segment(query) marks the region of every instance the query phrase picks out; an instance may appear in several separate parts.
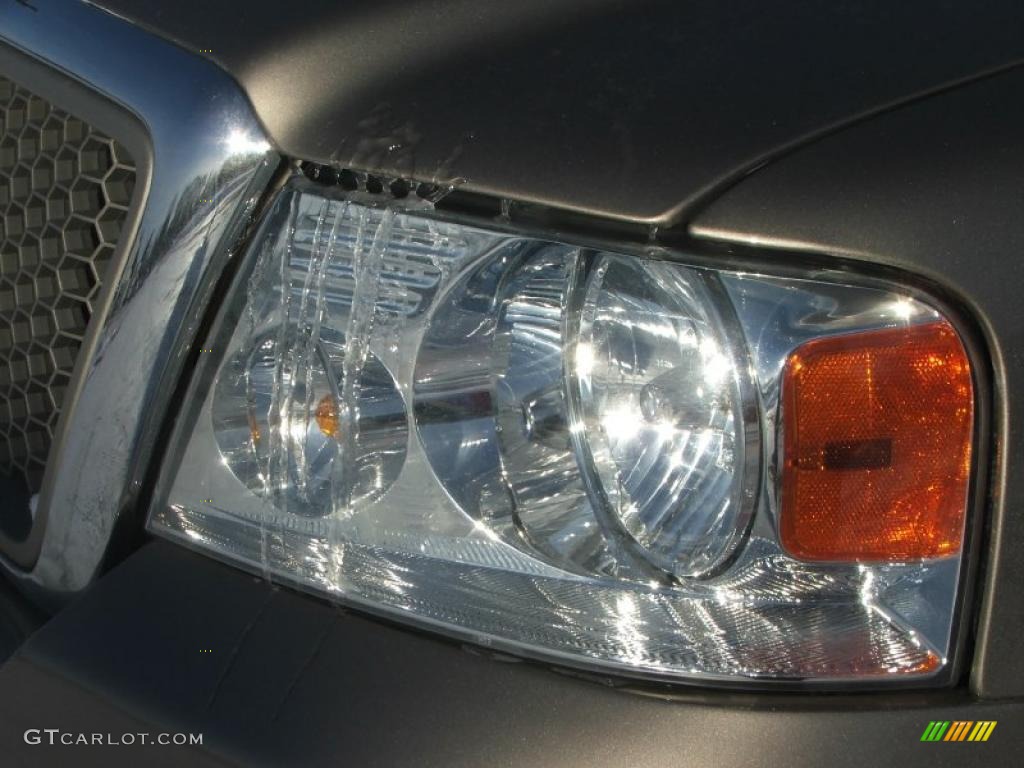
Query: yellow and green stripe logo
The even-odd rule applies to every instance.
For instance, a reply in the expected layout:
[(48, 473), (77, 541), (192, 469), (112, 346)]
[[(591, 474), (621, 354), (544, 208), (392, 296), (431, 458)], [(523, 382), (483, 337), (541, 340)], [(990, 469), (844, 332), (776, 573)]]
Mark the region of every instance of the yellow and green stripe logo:
[(920, 740), (934, 742), (938, 741), (975, 742), (987, 741), (995, 728), (997, 721), (931, 721), (925, 729)]

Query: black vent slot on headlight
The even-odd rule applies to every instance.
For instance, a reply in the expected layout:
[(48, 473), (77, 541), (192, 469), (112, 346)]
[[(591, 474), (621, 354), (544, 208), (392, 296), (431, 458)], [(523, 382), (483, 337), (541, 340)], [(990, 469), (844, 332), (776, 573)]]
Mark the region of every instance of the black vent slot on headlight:
[(136, 177), (135, 164), (122, 145), (19, 85), (0, 76), (0, 482), (9, 498), (15, 493), (38, 494), (65, 394), (128, 212)]

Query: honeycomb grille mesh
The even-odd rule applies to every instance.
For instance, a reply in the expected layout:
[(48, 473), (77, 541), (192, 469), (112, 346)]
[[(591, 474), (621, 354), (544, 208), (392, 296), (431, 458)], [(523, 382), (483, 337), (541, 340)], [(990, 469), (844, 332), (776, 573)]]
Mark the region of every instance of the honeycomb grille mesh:
[(122, 145), (17, 84), (0, 75), (0, 478), (22, 477), (32, 493), (38, 492), (70, 377), (110, 261), (127, 216), (135, 181), (135, 165)]

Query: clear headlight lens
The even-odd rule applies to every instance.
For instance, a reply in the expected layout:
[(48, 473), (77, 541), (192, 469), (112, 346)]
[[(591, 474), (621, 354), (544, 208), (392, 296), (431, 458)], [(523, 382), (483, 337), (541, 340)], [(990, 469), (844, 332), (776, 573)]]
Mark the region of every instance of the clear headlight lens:
[[(690, 679), (770, 678), (829, 681), (936, 676), (948, 662), (963, 536), (973, 399), (969, 367), (955, 333), (936, 311), (918, 300), (873, 288), (718, 271), (503, 234), (441, 221), (426, 203), (341, 201), (297, 180), (269, 213), (235, 288), (218, 314), (176, 431), (150, 526), (273, 576), (479, 642), (581, 666)], [(915, 418), (912, 388), (927, 386), (932, 409)], [(931, 427), (925, 442), (914, 437), (928, 419), (945, 421), (947, 437)], [(899, 328), (918, 340), (901, 352)], [(844, 402), (822, 401), (833, 383)], [(871, 379), (875, 368), (900, 390)], [(813, 345), (842, 338), (836, 351)]]
[(740, 344), (733, 345), (726, 334), (737, 327), (717, 275), (629, 257), (604, 255), (593, 261), (594, 267), (583, 289), (573, 375), (579, 391), (582, 433), (577, 450), (597, 475), (591, 490), (642, 549), (644, 558), (675, 576), (700, 576), (726, 558), (746, 530), (756, 498), (760, 446), (755, 397)]

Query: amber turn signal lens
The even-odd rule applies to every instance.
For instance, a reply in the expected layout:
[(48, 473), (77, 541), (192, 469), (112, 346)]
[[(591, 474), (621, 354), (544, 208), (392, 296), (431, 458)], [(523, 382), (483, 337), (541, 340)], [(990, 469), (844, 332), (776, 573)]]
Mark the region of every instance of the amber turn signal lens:
[(971, 456), (973, 393), (969, 361), (954, 329), (946, 321), (902, 328), (848, 334), (808, 341), (787, 358), (782, 380), (783, 462), (780, 535), (784, 548), (797, 558), (819, 561), (889, 562), (940, 557), (957, 553), (961, 547)]
[(340, 422), (334, 397), (329, 394), (321, 398), (316, 409), (315, 415), (318, 426), (322, 433), (327, 437), (336, 438), (340, 437)]

